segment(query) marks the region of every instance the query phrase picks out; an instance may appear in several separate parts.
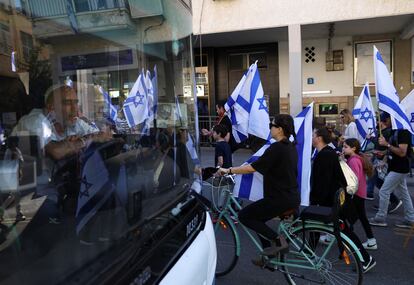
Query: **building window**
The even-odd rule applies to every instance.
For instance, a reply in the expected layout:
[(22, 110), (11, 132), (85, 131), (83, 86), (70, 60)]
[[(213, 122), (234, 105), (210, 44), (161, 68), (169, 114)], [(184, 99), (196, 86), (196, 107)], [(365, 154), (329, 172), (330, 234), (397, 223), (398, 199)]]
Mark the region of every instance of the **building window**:
[(30, 57), (31, 52), (33, 48), (33, 39), (31, 35), (24, 32), (20, 32), (21, 36), (22, 48), (23, 52), (23, 56), (26, 62), (28, 62)]
[(244, 70), (248, 69), (250, 65), (255, 63), (257, 60), (257, 64), (258, 68), (267, 68), (267, 56), (266, 52), (253, 52), (249, 53), (231, 54), (229, 56), (229, 70)]
[(246, 69), (247, 61), (247, 54), (231, 54), (229, 57), (229, 70), (242, 70)]
[(249, 65), (250, 65), (257, 61), (257, 64), (258, 68), (267, 68), (267, 56), (265, 52), (257, 52), (253, 53), (250, 53), (248, 54), (249, 58)]
[(379, 51), (392, 77), (393, 77), (392, 46), (392, 40), (387, 40), (385, 41), (363, 42), (356, 42), (354, 45), (354, 83), (355, 87), (362, 86), (367, 82), (371, 85), (375, 84), (374, 74), (373, 55), (373, 46), (375, 45)]
[(0, 53), (6, 54), (10, 54), (11, 52), (12, 47), (11, 46), (11, 42), (9, 26), (3, 23), (0, 23)]

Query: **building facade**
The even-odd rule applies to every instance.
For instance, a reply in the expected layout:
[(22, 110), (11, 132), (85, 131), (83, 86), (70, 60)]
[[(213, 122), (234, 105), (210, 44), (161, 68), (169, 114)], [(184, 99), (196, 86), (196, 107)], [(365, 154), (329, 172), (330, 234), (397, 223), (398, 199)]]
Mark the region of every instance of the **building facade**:
[(195, 37), (196, 66), (200, 65), (198, 59), (202, 53), (204, 69), (207, 71), (208, 87), (204, 87), (205, 94), (199, 93), (200, 97), (212, 115), (216, 101), (226, 99), (235, 87), (243, 72), (250, 64), (257, 60), (265, 93), (268, 99), (271, 114), (286, 113), (296, 114), (310, 102), (315, 101), (315, 115), (330, 121), (335, 121), (340, 110), (346, 108), (352, 109), (355, 102), (366, 82), (370, 83), (371, 94), (375, 103), (375, 95), (372, 55), (372, 46), (376, 45), (385, 59), (401, 98), (405, 97), (414, 87), (412, 56), (413, 52), (412, 36), (414, 35), (414, 2), (401, 0), (389, 1), (331, 1), (327, 0), (307, 1), (272, 1), (260, 0), (256, 1), (240, 0), (233, 1), (223, 0), (209, 1), (198, 0), (193, 2), (193, 30)]

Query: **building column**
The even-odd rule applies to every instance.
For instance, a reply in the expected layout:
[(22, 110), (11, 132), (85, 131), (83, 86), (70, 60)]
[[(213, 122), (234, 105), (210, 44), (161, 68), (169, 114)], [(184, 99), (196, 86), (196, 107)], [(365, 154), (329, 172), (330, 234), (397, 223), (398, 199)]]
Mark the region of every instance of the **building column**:
[(302, 111), (302, 61), (301, 28), (300, 24), (288, 25), (288, 34), (289, 56), (289, 105), (290, 113), (293, 117)]

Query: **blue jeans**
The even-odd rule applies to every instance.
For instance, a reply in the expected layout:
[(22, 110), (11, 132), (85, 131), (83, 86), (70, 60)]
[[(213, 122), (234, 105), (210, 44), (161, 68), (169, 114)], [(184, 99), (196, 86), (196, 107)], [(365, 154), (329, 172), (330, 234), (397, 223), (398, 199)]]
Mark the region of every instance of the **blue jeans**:
[(386, 219), (390, 200), (390, 194), (397, 190), (397, 194), (402, 201), (404, 209), (404, 213), (405, 219), (411, 222), (414, 222), (414, 210), (410, 194), (409, 194), (407, 186), (406, 179), (407, 174), (399, 173), (390, 171), (385, 178), (384, 182), (379, 192), (380, 201), (379, 202), (379, 209), (376, 215), (376, 218), (381, 219)]

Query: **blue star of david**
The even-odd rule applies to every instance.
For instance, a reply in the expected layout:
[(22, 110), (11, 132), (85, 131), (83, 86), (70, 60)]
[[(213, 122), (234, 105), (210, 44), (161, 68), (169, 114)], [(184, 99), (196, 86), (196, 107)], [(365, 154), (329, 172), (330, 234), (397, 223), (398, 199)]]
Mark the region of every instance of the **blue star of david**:
[(80, 191), (80, 195), (79, 198), (80, 198), (84, 197), (82, 196), (89, 197), (89, 191), (88, 193), (89, 189), (93, 186), (93, 184), (88, 182), (86, 178), (86, 176), (85, 174), (81, 180), (81, 184), (84, 184), (85, 185), (85, 189), (84, 191)]
[(264, 97), (260, 98), (257, 98), (257, 102), (258, 101), (260, 105), (259, 106), (259, 110), (263, 110), (264, 109), (268, 114), (268, 110), (265, 104), (265, 102), (266, 102)]
[(143, 104), (144, 95), (141, 95), (138, 91), (136, 94), (134, 103), (135, 107), (138, 107), (138, 105)]
[(361, 119), (365, 120), (367, 123), (372, 117), (372, 112), (367, 108), (365, 108), (365, 110), (361, 112)]
[(414, 113), (411, 113), (411, 118), (410, 122), (413, 123), (414, 123)]

